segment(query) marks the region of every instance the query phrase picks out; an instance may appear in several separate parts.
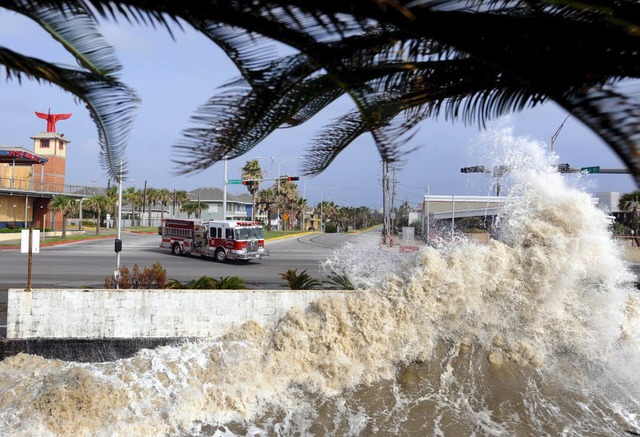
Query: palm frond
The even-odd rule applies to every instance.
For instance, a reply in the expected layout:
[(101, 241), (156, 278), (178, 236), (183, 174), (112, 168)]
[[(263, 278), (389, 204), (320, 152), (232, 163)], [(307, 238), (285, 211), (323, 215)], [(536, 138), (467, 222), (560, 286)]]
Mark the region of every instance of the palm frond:
[(54, 5), (43, 2), (27, 2), (23, 1), (4, 3), (3, 7), (12, 10), (32, 19), (37, 23), (66, 49), (70, 53), (74, 56), (80, 66), (96, 74), (111, 75), (120, 70), (121, 66), (116, 57), (114, 50), (104, 38), (98, 29), (97, 24), (90, 10), (88, 10), (83, 2), (67, 1)]

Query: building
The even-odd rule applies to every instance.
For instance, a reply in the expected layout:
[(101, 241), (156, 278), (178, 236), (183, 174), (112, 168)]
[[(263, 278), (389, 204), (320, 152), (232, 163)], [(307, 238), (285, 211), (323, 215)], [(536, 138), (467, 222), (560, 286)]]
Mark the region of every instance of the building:
[(54, 196), (60, 194), (81, 198), (86, 196), (78, 194), (83, 187), (65, 185), (66, 156), (69, 140), (61, 133), (56, 133), (56, 121), (69, 118), (72, 114), (45, 114), (36, 112), (37, 117), (47, 119), (47, 131), (39, 133), (31, 137), (33, 141), (33, 152), (21, 146), (0, 146), (0, 227), (12, 227), (61, 228), (62, 216), (52, 214), (49, 209), (49, 203)]
[[(204, 220), (216, 219), (220, 220), (225, 218), (223, 215), (224, 191), (219, 188), (199, 188), (188, 192), (189, 199), (194, 202), (198, 202), (206, 204), (207, 208), (202, 210), (200, 218)], [(226, 200), (226, 219), (233, 220), (243, 220), (251, 217), (252, 205), (252, 198), (250, 194), (246, 193), (238, 195), (234, 195), (227, 193)], [(179, 217), (186, 218), (191, 215), (181, 210)], [(255, 218), (260, 221), (260, 216)]]

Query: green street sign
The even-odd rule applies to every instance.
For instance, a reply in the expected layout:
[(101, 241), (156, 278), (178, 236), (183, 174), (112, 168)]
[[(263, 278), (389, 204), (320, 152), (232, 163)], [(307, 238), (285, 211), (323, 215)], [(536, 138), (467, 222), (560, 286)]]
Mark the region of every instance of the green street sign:
[(583, 173), (598, 173), (600, 172), (600, 168), (599, 166), (595, 166), (593, 167), (584, 167), (579, 170)]
[(227, 182), (229, 184), (242, 184), (242, 179), (228, 179)]

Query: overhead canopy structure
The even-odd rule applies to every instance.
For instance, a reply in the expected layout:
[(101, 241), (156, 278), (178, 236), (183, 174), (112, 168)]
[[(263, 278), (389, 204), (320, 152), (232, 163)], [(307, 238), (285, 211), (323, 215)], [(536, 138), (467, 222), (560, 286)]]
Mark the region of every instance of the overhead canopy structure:
[(24, 165), (25, 164), (43, 164), (48, 161), (48, 159), (29, 151), (23, 147), (15, 146), (0, 146), (0, 163), (4, 163)]

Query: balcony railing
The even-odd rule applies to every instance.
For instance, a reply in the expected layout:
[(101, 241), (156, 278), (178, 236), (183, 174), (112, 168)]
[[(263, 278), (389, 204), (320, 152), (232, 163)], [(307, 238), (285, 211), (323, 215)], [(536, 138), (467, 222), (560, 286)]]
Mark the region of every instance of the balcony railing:
[(80, 197), (90, 196), (96, 194), (95, 187), (90, 187), (78, 185), (70, 185), (44, 181), (39, 181), (27, 179), (0, 177), (0, 193), (5, 192), (23, 192), (26, 194), (32, 193), (53, 194), (62, 194)]

